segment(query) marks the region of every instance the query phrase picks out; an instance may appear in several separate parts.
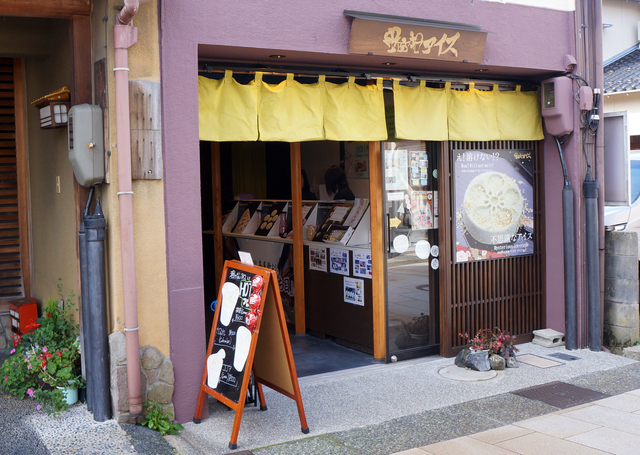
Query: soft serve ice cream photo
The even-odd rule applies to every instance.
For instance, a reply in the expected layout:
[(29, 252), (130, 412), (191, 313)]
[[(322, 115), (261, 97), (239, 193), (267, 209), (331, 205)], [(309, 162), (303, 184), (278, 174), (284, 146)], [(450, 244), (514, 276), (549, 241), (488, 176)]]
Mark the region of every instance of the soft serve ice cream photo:
[(533, 222), (533, 150), (453, 150), (454, 167), (453, 182), (454, 189), (456, 234), (455, 236), (456, 262), (533, 254), (534, 227)]

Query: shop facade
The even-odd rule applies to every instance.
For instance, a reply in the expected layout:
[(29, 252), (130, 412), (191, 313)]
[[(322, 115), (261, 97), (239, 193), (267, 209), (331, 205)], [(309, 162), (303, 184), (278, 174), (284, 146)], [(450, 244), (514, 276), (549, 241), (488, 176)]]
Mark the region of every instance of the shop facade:
[[(225, 232), (221, 208), (212, 211), (211, 225), (204, 225), (201, 191), (202, 155), (208, 156), (211, 178), (233, 171), (225, 167), (225, 143), (260, 142), (259, 138), (203, 138), (198, 75), (212, 81), (236, 76), (233, 82), (246, 87), (257, 74), (273, 87), (290, 77), (301, 84), (317, 82), (322, 75), (328, 81), (370, 87), (380, 83), (384, 98), (394, 94), (394, 77), (402, 87), (423, 87), (435, 90), (451, 90), (461, 93), (489, 92), (535, 94), (542, 80), (572, 71), (570, 56), (576, 55), (575, 8), (572, 1), (552, 9), (498, 2), (411, 2), (389, 8), (354, 1), (340, 6), (311, 4), (291, 10), (244, 4), (241, 12), (232, 7), (211, 6), (193, 2), (162, 1), (161, 6), (161, 54), (166, 235), (171, 356), (175, 366), (176, 385), (174, 395), (177, 419), (185, 422), (192, 417), (205, 351), (205, 298), (207, 283), (202, 265), (207, 263), (205, 230), (215, 237), (211, 257), (225, 257), (221, 247)], [(528, 137), (483, 135), (492, 128), (477, 128), (477, 119), (462, 128), (462, 136), (401, 138), (422, 141), (413, 156), (432, 165), (418, 167), (418, 181), (423, 167), (439, 177), (417, 183), (407, 202), (438, 193), (438, 202), (431, 206), (430, 238), (408, 238), (410, 252), (421, 239), (439, 247), (437, 273), (430, 277), (429, 288), (438, 288), (437, 322), (428, 321), (439, 338), (432, 341), (441, 355), (451, 356), (465, 343), (457, 333), (496, 325), (517, 335), (522, 342), (531, 338), (531, 330), (548, 327), (564, 332), (564, 318), (561, 209), (562, 171), (554, 140), (550, 135)], [(534, 234), (526, 242), (531, 230), (519, 229), (522, 253), (505, 258), (487, 258), (487, 250), (464, 242), (468, 235), (457, 228), (459, 201), (462, 170), (457, 162), (468, 159), (479, 167), (488, 155), (510, 165), (503, 173), (520, 173), (530, 195), (526, 208)], [(384, 188), (387, 159), (412, 157), (412, 145), (377, 136), (375, 130), (368, 136), (334, 136), (338, 150), (353, 141), (365, 143), (367, 151), (369, 183), (356, 197), (369, 200), (370, 250), (373, 279), (362, 278), (376, 304), (371, 309), (372, 353), (375, 358), (391, 362), (389, 300), (390, 251), (403, 249), (401, 240), (395, 246), (388, 219), (397, 218), (395, 229), (403, 227), (399, 212), (398, 189)], [(356, 20), (384, 22), (389, 26), (441, 27), (450, 39), (460, 28), (484, 33), (483, 47), (477, 42), (470, 47), (481, 54), (466, 61), (451, 59), (399, 57), (397, 42), (385, 45), (396, 53), (363, 52), (354, 47), (352, 29)], [(323, 151), (308, 151), (327, 140), (327, 123), (320, 125), (326, 136), (309, 139), (274, 139), (289, 158), (291, 188), (302, 187), (299, 169), (311, 166)], [(294, 276), (305, 276), (305, 280), (294, 280), (294, 286), (314, 286), (307, 281), (311, 254), (308, 247), (321, 247), (292, 239)], [(563, 146), (573, 179), (578, 175), (580, 145), (571, 136)], [(291, 190), (290, 202), (294, 232), (302, 232), (302, 196)], [(294, 312), (295, 332), (306, 333), (308, 318), (295, 319), (301, 312)], [(446, 123), (440, 130), (451, 133), (452, 118), (439, 116)], [(347, 249), (352, 279), (355, 248)], [(435, 209), (438, 213), (438, 229), (433, 226)], [(426, 275), (435, 256), (431, 250)], [(212, 260), (213, 276), (220, 264)], [(482, 243), (492, 242), (476, 232)], [(331, 256), (331, 248), (327, 246), (324, 255)], [(246, 20), (229, 20), (240, 15)]]

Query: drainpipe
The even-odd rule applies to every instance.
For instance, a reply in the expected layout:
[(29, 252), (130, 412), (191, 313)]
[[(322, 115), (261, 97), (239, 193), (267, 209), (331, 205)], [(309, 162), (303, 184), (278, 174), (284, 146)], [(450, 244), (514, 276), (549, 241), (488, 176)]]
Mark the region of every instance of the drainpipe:
[(123, 293), (127, 365), (128, 394), (130, 419), (135, 420), (142, 415), (142, 399), (138, 327), (133, 225), (131, 161), (130, 121), (128, 79), (128, 49), (137, 43), (137, 29), (130, 24), (140, 5), (149, 0), (125, 0), (124, 6), (118, 15), (114, 29), (114, 63), (116, 106), (116, 136), (118, 159), (118, 199), (119, 203)]

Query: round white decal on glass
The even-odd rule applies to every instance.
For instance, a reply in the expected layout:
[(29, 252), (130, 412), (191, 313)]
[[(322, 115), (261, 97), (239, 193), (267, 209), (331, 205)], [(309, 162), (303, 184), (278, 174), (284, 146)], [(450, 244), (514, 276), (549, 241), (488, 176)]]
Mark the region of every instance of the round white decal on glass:
[(432, 259), (431, 264), (432, 269), (437, 270), (439, 267), (439, 260), (437, 258), (433, 258), (435, 259)]
[(431, 248), (431, 255), (435, 257), (438, 257), (439, 255), (439, 247), (437, 245), (433, 245)]
[(402, 253), (406, 252), (409, 247), (409, 241), (407, 236), (403, 235), (398, 235), (400, 236), (395, 237), (393, 241), (393, 246), (397, 253)]
[(416, 243), (415, 248), (415, 252), (418, 258), (423, 259), (428, 259), (430, 254), (430, 243), (425, 240), (421, 240)]
[(432, 173), (433, 177), (433, 178), (437, 178), (437, 169), (434, 169)]

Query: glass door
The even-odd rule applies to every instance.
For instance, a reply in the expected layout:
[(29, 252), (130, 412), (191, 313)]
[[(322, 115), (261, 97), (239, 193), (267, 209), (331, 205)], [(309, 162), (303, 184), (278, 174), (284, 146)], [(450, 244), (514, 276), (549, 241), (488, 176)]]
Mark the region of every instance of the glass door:
[(384, 204), (386, 217), (386, 239), (387, 319), (387, 362), (437, 354), (439, 341), (438, 290), (439, 251), (438, 238), (437, 144), (423, 141), (382, 142)]

